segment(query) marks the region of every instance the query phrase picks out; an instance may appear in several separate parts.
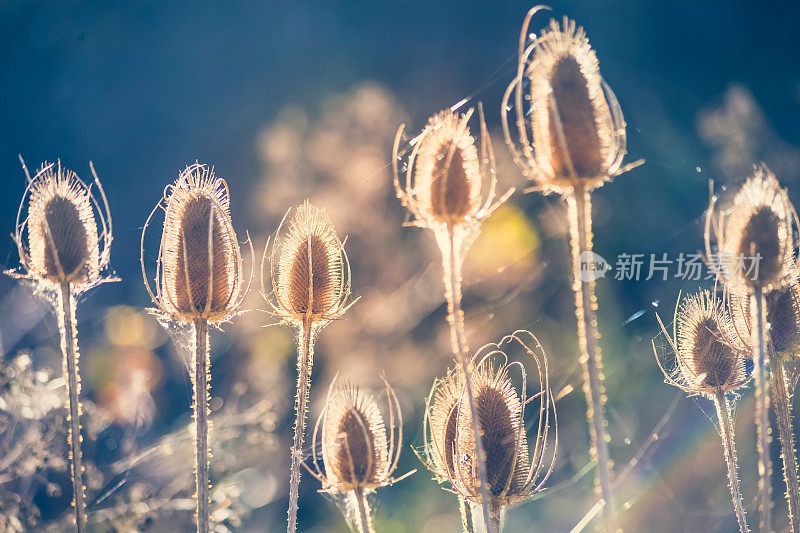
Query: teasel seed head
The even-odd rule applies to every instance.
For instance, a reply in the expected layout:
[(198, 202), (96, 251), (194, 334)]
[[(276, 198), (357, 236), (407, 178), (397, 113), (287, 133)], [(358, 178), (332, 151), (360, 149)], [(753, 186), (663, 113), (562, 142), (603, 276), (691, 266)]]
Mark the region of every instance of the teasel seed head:
[[(728, 214), (722, 212), (717, 220), (713, 217), (716, 198), (712, 197), (706, 220), (706, 251), (714, 266), (733, 292), (745, 292), (757, 286), (768, 292), (797, 279), (798, 270), (794, 260), (793, 222), (797, 217), (785, 189), (781, 188), (775, 175), (762, 163), (742, 186), (736, 195)], [(718, 245), (718, 256), (711, 255), (710, 236), (713, 229)]]
[[(287, 212), (272, 241), (272, 248), (268, 244), (262, 259), (262, 291), (274, 314), (285, 321), (298, 324), (306, 322), (319, 325), (338, 318), (349, 308), (350, 284), (350, 266), (343, 244), (337, 237), (332, 221), (324, 210), (309, 204), (307, 200), (291, 214)], [(272, 289), (269, 294), (264, 287), (265, 265), (269, 250), (269, 274), (271, 279)], [(284, 232), (284, 225), (288, 226)]]
[(393, 152), (394, 183), (397, 196), (415, 217), (411, 224), (434, 229), (443, 227), (473, 229), (509, 197), (513, 189), (495, 201), (496, 180), (494, 156), (481, 105), (479, 103), (479, 120), (481, 135), (480, 149), (476, 145), (476, 139), (471, 135), (468, 123), (474, 112), (474, 107), (461, 116), (451, 110), (444, 110), (430, 117), (424, 130), (412, 140), (404, 153), (410, 151), (403, 183), (398, 168), (398, 161), (403, 158), (399, 145), (406, 125), (401, 125), (397, 132)]
[[(526, 16), (520, 36), (518, 69), (517, 76), (506, 89), (501, 108), (505, 138), (517, 163), (542, 191), (563, 193), (578, 187), (590, 190), (600, 186), (617, 175), (639, 165), (640, 161), (624, 167), (620, 166), (626, 151), (626, 126), (616, 97), (600, 75), (598, 61), (582, 27), (565, 17), (561, 25), (551, 19), (550, 27), (528, 44), (528, 28), (532, 15), (542, 7), (538, 5)], [(517, 141), (512, 138), (507, 115), (512, 107), (516, 108)], [(523, 96), (525, 82), (529, 84), (528, 93)], [(513, 93), (513, 106), (508, 105)]]
[(389, 408), (388, 430), (375, 399), (354, 386), (345, 384), (334, 389), (336, 379), (333, 380), (323, 412), (318, 419), (314, 431), (314, 448), (321, 443), (324, 472), (315, 456), (312, 474), (323, 483), (323, 490), (336, 493), (345, 493), (361, 489), (366, 493), (398, 481), (406, 476), (396, 479), (392, 475), (397, 466), (402, 443), (402, 418), (399, 402), (391, 386), (385, 381), (386, 400)]
[[(231, 220), (227, 184), (223, 179), (216, 177), (212, 167), (196, 163), (182, 171), (177, 181), (166, 189), (164, 197), (149, 216), (142, 235), (142, 271), (146, 287), (161, 312), (177, 321), (188, 322), (203, 319), (215, 324), (230, 319), (238, 310), (247, 291), (242, 285), (243, 275), (241, 251)], [(144, 266), (144, 236), (151, 219), (160, 206), (164, 208), (165, 217), (157, 265), (156, 294), (150, 289)]]
[(715, 397), (718, 392), (727, 393), (737, 392), (748, 380), (744, 365), (747, 350), (737, 334), (735, 326), (725, 303), (725, 295), (721, 299), (707, 290), (685, 297), (676, 313), (677, 333), (670, 337), (659, 320), (663, 332), (676, 355), (676, 366), (672, 371), (666, 371), (656, 350), (656, 358), (669, 383), (689, 393)]
[[(795, 280), (783, 286), (768, 292), (764, 296), (769, 335), (774, 351), (785, 358), (796, 358), (800, 353), (800, 283)], [(750, 310), (751, 299), (749, 294), (741, 293), (732, 296), (731, 309), (738, 336), (745, 345), (751, 345)]]
[[(546, 358), (536, 338), (528, 331), (518, 331), (497, 343), (486, 345), (475, 354), (471, 375), (475, 406), (482, 430), (482, 442), (486, 456), (487, 478), (492, 506), (497, 509), (528, 499), (543, 486), (554, 464), (555, 454), (548, 461), (546, 450), (551, 444), (554, 448), (557, 443), (551, 441), (550, 431), (556, 424), (554, 404), (549, 386)], [(425, 424), (425, 451), (423, 461), (439, 482), (448, 481), (456, 494), (474, 504), (481, 504), (478, 471), (469, 408), (465, 396), (464, 380), (459, 371), (453, 369), (442, 379), (435, 382), (428, 400)], [(527, 375), (522, 363), (511, 363), (501, 346), (512, 342), (519, 345), (537, 361), (538, 393), (532, 397), (527, 395)], [(525, 407), (535, 397), (539, 397), (538, 422), (533, 450), (529, 448), (525, 425)], [(513, 384), (509, 372), (513, 367), (521, 370), (523, 386), (519, 392)], [(538, 354), (528, 346), (534, 346), (539, 350)]]
[[(105, 281), (111, 281), (100, 276), (107, 266), (110, 255), (110, 245), (113, 239), (110, 213), (104, 192), (92, 165), (90, 165), (98, 195), (72, 171), (61, 167), (60, 161), (54, 164), (44, 163), (32, 179), (23, 163), (28, 182), (18, 213), (14, 238), (20, 255), (22, 272), (8, 272), (9, 275), (30, 280), (43, 287), (52, 287), (67, 283), (78, 293)], [(27, 198), (27, 212), (23, 213)]]

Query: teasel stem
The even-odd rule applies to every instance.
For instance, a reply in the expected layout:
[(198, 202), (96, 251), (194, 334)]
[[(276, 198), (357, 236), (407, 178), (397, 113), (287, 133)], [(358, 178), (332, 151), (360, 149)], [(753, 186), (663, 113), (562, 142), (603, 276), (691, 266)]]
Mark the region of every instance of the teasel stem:
[(290, 497), (288, 515), (287, 532), (292, 533), (296, 531), (300, 475), (300, 465), (302, 456), (309, 390), (309, 383), (313, 359), (314, 346), (313, 341), (313, 323), (308, 319), (304, 319), (300, 327), (299, 338), (297, 372), (297, 391), (295, 401), (296, 417), (290, 469)]
[(458, 251), (453, 227), (448, 224), (447, 229), (448, 244), (447, 255), (443, 254), (443, 269), (446, 298), (448, 309), (448, 321), (451, 327), (451, 340), (452, 348), (464, 377), (465, 393), (467, 397), (475, 447), (477, 456), (478, 474), (480, 485), (481, 504), (483, 511), (483, 517), (488, 533), (499, 532), (491, 527), (491, 516), (484, 449), (481, 436), (482, 432), (475, 407), (471, 381), (467, 361), (467, 345), (461, 306), (461, 267), (462, 259)]
[(760, 531), (771, 532), (771, 462), (769, 454), (769, 420), (768, 416), (769, 402), (769, 383), (765, 378), (767, 357), (765, 331), (764, 298), (762, 288), (756, 285), (751, 294), (751, 321), (755, 326), (752, 330), (752, 340), (754, 368), (753, 372), (755, 384), (755, 415), (757, 431), (758, 477), (760, 524)]
[(784, 479), (787, 487), (786, 497), (789, 509), (789, 519), (792, 533), (798, 533), (797, 523), (798, 513), (800, 509), (800, 489), (798, 482), (797, 465), (792, 431), (790, 406), (782, 356), (777, 355), (774, 351), (770, 350), (770, 387), (773, 406), (778, 424), (779, 434), (783, 464)]
[(714, 401), (721, 427), (721, 438), (723, 446), (728, 475), (729, 486), (731, 493), (733, 505), (741, 533), (746, 533), (749, 531), (743, 506), (738, 475), (738, 467), (734, 436), (734, 422), (731, 416), (730, 406), (725, 393), (719, 389), (714, 397)]
[(614, 496), (612, 491), (611, 472), (603, 395), (604, 397), (601, 355), (598, 343), (599, 333), (597, 329), (596, 308), (596, 298), (594, 292), (594, 281), (583, 282), (580, 277), (580, 256), (582, 251), (592, 251), (591, 207), (590, 192), (582, 187), (575, 187), (571, 194), (566, 195), (569, 215), (573, 266), (573, 288), (575, 295), (579, 343), (581, 351), (580, 359), (583, 367), (583, 388), (587, 403), (587, 415), (590, 431), (591, 453), (597, 464), (595, 482), (605, 503), (604, 515), (606, 532), (617, 533), (618, 524)]
[(353, 491), (358, 513), (356, 524), (358, 533), (374, 533), (374, 529), (372, 525), (369, 507), (366, 498), (363, 487), (358, 487)]
[(467, 500), (460, 496), (458, 498), (459, 506), (459, 510), (463, 527), (464, 533), (474, 533), (474, 527), (472, 513), (472, 509), (470, 504)]
[[(472, 520), (474, 524), (478, 524), (474, 530), (476, 532), (485, 533), (491, 530), (499, 532), (502, 531), (505, 517), (505, 508), (501, 505), (492, 505), (490, 511), (490, 518), (489, 522), (491, 529), (489, 527), (481, 528), (479, 524), (481, 524), (481, 516), (474, 516)], [(473, 507), (474, 512), (480, 514), (481, 512), (477, 505)]]
[(75, 312), (76, 302), (69, 282), (63, 281), (60, 288), (60, 299), (61, 309), (55, 310), (58, 318), (63, 358), (64, 373), (67, 379), (67, 386), (69, 417), (69, 432), (68, 436), (71, 458), (71, 473), (73, 489), (73, 499), (76, 521), (76, 532), (82, 533), (86, 530), (85, 519), (85, 504), (83, 482), (83, 467), (82, 462), (80, 424), (81, 406), (79, 398), (80, 392), (80, 381), (78, 369), (79, 351), (77, 341), (77, 333)]
[(209, 473), (208, 422), (209, 356), (208, 333), (208, 321), (204, 319), (194, 320), (195, 338), (194, 401), (194, 412), (196, 432), (196, 447), (195, 451), (196, 475), (196, 492), (197, 500), (196, 509), (197, 529), (198, 533), (209, 533), (210, 486)]

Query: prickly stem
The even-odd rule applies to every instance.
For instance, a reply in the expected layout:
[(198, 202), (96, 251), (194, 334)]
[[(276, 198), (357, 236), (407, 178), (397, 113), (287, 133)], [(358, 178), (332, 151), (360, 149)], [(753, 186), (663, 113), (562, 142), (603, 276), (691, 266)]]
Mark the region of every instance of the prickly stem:
[(290, 467), (290, 493), (288, 515), (287, 532), (292, 533), (296, 531), (300, 475), (300, 465), (302, 456), (311, 370), (313, 362), (313, 324), (309, 321), (304, 321), (300, 328), (298, 345), (297, 384), (297, 389), (295, 401), (296, 417)]
[(798, 520), (800, 509), (800, 487), (798, 483), (798, 473), (791, 421), (791, 409), (782, 358), (770, 350), (769, 354), (770, 360), (770, 389), (773, 407), (778, 425), (783, 464), (784, 480), (787, 486), (786, 497), (788, 503), (790, 527), (793, 533), (798, 533)]
[(80, 398), (80, 380), (78, 367), (79, 357), (75, 311), (76, 305), (75, 299), (69, 282), (62, 282), (60, 289), (60, 307), (55, 308), (59, 324), (64, 372), (67, 382), (69, 429), (68, 439), (70, 448), (71, 462), (71, 472), (73, 491), (73, 502), (76, 520), (76, 532), (83, 533), (86, 529), (86, 524), (81, 445), (80, 422), (81, 409)]
[(729, 486), (732, 498), (732, 502), (739, 526), (740, 533), (747, 533), (749, 530), (747, 525), (745, 512), (743, 506), (738, 475), (738, 469), (734, 435), (734, 422), (731, 416), (729, 403), (723, 391), (719, 390), (714, 398), (714, 401), (720, 425), (723, 448), (728, 474)]
[(196, 524), (198, 533), (209, 533), (209, 527), (210, 488), (208, 434), (209, 430), (208, 411), (208, 399), (210, 362), (208, 340), (208, 322), (204, 319), (199, 319), (194, 322), (195, 336), (194, 371), (194, 414), (196, 433), (195, 461), (196, 487)]
[(769, 454), (769, 444), (770, 440), (768, 411), (769, 407), (769, 382), (766, 378), (767, 369), (766, 365), (767, 361), (765, 329), (764, 296), (761, 287), (756, 287), (751, 294), (751, 323), (756, 325), (752, 330), (752, 337), (756, 407), (755, 413), (757, 433), (758, 477), (760, 523), (760, 531), (771, 532), (771, 462)]
[(354, 497), (358, 514), (356, 523), (358, 533), (375, 533), (371, 521), (370, 509), (363, 488), (360, 487), (354, 490)]
[(594, 281), (582, 281), (580, 274), (580, 256), (583, 251), (592, 251), (591, 204), (589, 191), (582, 188), (577, 188), (566, 197), (568, 206), (571, 240), (573, 271), (573, 289), (575, 293), (579, 343), (581, 352), (580, 358), (583, 368), (583, 388), (587, 403), (587, 416), (589, 424), (591, 444), (591, 453), (597, 464), (595, 483), (605, 503), (604, 510), (605, 530), (610, 533), (616, 533), (618, 526), (614, 495), (612, 490), (611, 469), (606, 428), (607, 424), (604, 412), (604, 395), (602, 365), (600, 350), (597, 342), (599, 338), (596, 315), (596, 299), (594, 293)]

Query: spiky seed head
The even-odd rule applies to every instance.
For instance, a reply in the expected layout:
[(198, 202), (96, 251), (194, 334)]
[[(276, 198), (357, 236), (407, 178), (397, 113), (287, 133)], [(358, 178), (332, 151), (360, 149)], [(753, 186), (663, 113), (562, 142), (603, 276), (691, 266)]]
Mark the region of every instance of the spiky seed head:
[(707, 291), (685, 297), (677, 316), (678, 335), (677, 339), (679, 371), (686, 389), (698, 394), (715, 395), (719, 390), (726, 393), (735, 391), (746, 382), (744, 363), (746, 351), (737, 334), (730, 315), (721, 302)]
[[(100, 273), (106, 265), (111, 236), (106, 227), (106, 214), (100, 211), (100, 205), (92, 195), (90, 188), (70, 170), (61, 167), (60, 162), (56, 165), (44, 163), (30, 183), (26, 192), (29, 196), (26, 222), (19, 223), (14, 237), (19, 249), (22, 265), (28, 271), (20, 277), (51, 284), (69, 283), (78, 290), (95, 284), (100, 281)], [(102, 239), (98, 227), (95, 209), (103, 224)], [(23, 230), (27, 226), (27, 250), (23, 243)], [(101, 251), (100, 243), (101, 239), (105, 243)]]
[(443, 110), (429, 119), (416, 161), (415, 184), (419, 209), (427, 219), (453, 226), (464, 224), (480, 210), (482, 179), (475, 140), (463, 118), (449, 110)]
[(213, 168), (200, 164), (186, 166), (166, 197), (165, 218), (161, 244), (161, 304), (166, 312), (176, 320), (188, 322), (204, 318), (213, 323), (227, 320), (235, 313), (239, 303), (241, 284), (241, 252), (231, 221), (227, 183), (214, 175)]
[[(471, 374), (476, 413), (482, 430), (482, 442), (486, 459), (486, 469), (490, 498), (501, 500), (493, 504), (505, 505), (526, 496), (525, 485), (530, 466), (529, 462), (527, 442), (522, 420), (522, 403), (510, 379), (503, 368), (496, 368), (487, 360)], [(479, 504), (480, 492), (477, 459), (474, 443), (471, 418), (468, 407), (459, 410), (457, 441), (457, 456), (467, 462), (466, 474), (463, 478), (468, 493), (472, 495), (471, 501)]]
[(343, 246), (336, 234), (331, 220), (326, 211), (306, 203), (296, 209), (288, 224), (288, 229), (284, 235), (277, 234), (275, 245), (278, 249), (277, 268), (272, 268), (277, 302), (276, 311), (287, 320), (300, 322), (308, 320), (315, 322), (336, 319), (346, 308), (345, 303), (349, 295), (346, 258)]
[(457, 372), (450, 371), (445, 379), (435, 384), (435, 391), (429, 409), (429, 417), (432, 458), (432, 470), (439, 481), (451, 480), (456, 478), (457, 465), (456, 450), (457, 446), (456, 439), (458, 431), (459, 414), (463, 392), (463, 382)]
[(337, 492), (348, 492), (357, 488), (372, 489), (385, 485), (389, 482), (390, 461), (386, 430), (380, 411), (374, 399), (354, 387), (344, 387), (329, 399), (322, 430), (322, 455), (328, 482)]
[[(769, 292), (764, 295), (765, 300), (766, 318), (769, 325), (769, 337), (776, 352), (785, 357), (798, 355), (800, 351), (800, 284), (797, 280)], [(750, 345), (751, 303), (751, 297), (746, 292), (732, 296), (731, 310), (738, 334), (744, 344)]]
[(534, 163), (538, 170), (532, 175), (543, 187), (563, 190), (580, 185), (590, 189), (600, 186), (618, 171), (624, 152), (624, 122), (611, 111), (616, 104), (613, 95), (607, 96), (604, 90), (597, 57), (590, 45), (583, 28), (565, 17), (562, 25), (551, 19), (549, 30), (542, 33), (525, 70), (525, 74), (530, 80), (531, 129)]
[(768, 291), (796, 279), (797, 269), (793, 260), (793, 239), (792, 222), (794, 210), (788, 198), (786, 190), (781, 188), (775, 176), (765, 165), (761, 165), (744, 184), (736, 195), (724, 228), (719, 248), (720, 255), (719, 259), (721, 272), (734, 290), (751, 288), (759, 286)]

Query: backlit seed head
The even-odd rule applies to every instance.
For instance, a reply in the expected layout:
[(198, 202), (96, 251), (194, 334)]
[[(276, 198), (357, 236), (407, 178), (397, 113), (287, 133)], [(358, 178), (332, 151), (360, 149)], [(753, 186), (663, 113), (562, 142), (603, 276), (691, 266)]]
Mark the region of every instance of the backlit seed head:
[[(349, 263), (342, 243), (337, 237), (331, 220), (325, 211), (306, 202), (295, 210), (287, 223), (287, 231), (283, 232), (284, 221), (276, 233), (270, 255), (270, 275), (272, 282), (272, 297), (265, 296), (275, 314), (288, 322), (298, 322), (322, 323), (338, 318), (349, 307), (347, 303), (350, 293), (350, 282)], [(262, 288), (264, 275), (264, 266), (262, 261)]]
[(436, 229), (441, 227), (458, 228), (473, 227), (505, 201), (511, 191), (495, 202), (496, 177), (493, 151), (481, 108), (479, 106), (479, 118), (481, 133), (480, 152), (467, 124), (475, 109), (470, 109), (463, 115), (459, 115), (450, 110), (444, 110), (430, 117), (424, 130), (412, 140), (408, 149), (410, 154), (406, 162), (405, 182), (402, 186), (397, 163), (402, 157), (399, 145), (405, 126), (399, 128), (395, 141), (393, 156), (394, 183), (397, 195), (415, 217), (413, 224)]
[[(488, 487), (492, 506), (498, 508), (527, 499), (541, 488), (549, 475), (555, 456), (549, 461), (545, 461), (549, 430), (555, 422), (550, 419), (554, 406), (548, 384), (546, 361), (543, 352), (537, 354), (527, 346), (533, 342), (540, 349), (538, 342), (529, 332), (520, 331), (503, 339), (499, 345), (491, 344), (484, 347), (476, 354), (477, 365), (472, 365), (470, 376), (476, 412), (481, 427), (483, 447), (485, 451)], [(458, 495), (475, 504), (481, 503), (477, 458), (475, 451), (472, 423), (462, 375), (456, 370), (449, 372), (444, 379), (436, 381), (429, 397), (425, 425), (426, 434), (425, 463), (439, 482), (448, 481)], [(509, 374), (511, 368), (522, 369), (522, 380), (527, 380), (524, 369), (520, 363), (511, 363), (499, 346), (513, 341), (520, 345), (530, 355), (538, 359), (538, 425), (531, 456), (525, 425), (525, 405), (534, 398), (527, 396), (527, 388), (522, 388), (521, 394), (513, 384)]]
[(669, 382), (690, 393), (713, 396), (720, 392), (726, 393), (736, 391), (745, 384), (748, 379), (745, 370), (744, 361), (747, 356), (746, 350), (737, 333), (732, 318), (721, 300), (707, 291), (685, 297), (677, 314), (677, 338), (670, 341), (677, 355), (676, 368), (671, 372), (665, 373)]
[[(792, 224), (794, 209), (785, 190), (781, 188), (774, 175), (763, 163), (744, 184), (736, 195), (727, 218), (721, 215), (718, 224), (714, 227), (719, 247), (718, 269), (725, 280), (737, 292), (758, 286), (767, 291), (781, 286), (797, 278), (797, 268), (793, 260), (794, 249)], [(712, 227), (713, 203), (709, 210), (707, 228)], [(710, 240), (708, 228), (706, 239)]]
[[(576, 187), (593, 189), (632, 167), (620, 168), (626, 149), (625, 123), (615, 96), (600, 75), (598, 61), (582, 27), (565, 17), (561, 25), (552, 19), (548, 28), (531, 45), (527, 44), (528, 26), (535, 7), (525, 19), (521, 35), (517, 78), (507, 87), (502, 106), (504, 133), (516, 161), (544, 192), (564, 192)], [(512, 94), (516, 110), (517, 142), (511, 138), (507, 115)], [(525, 95), (524, 81), (528, 83)]]
[[(13, 275), (53, 286), (68, 283), (77, 291), (84, 290), (101, 282), (101, 272), (107, 265), (109, 257), (109, 247), (112, 240), (109, 211), (102, 188), (95, 176), (95, 183), (99, 192), (100, 202), (93, 194), (91, 188), (73, 172), (61, 167), (60, 162), (54, 165), (45, 163), (29, 183), (20, 206), (14, 238), (18, 248), (24, 273)], [(20, 222), (26, 197), (28, 201), (27, 217)], [(27, 229), (27, 248), (24, 234)]]
[[(764, 294), (769, 337), (775, 352), (785, 357), (793, 357), (800, 353), (800, 283), (794, 281)], [(751, 345), (751, 331), (750, 327), (751, 319), (751, 298), (749, 294), (745, 293), (732, 296), (731, 310), (738, 335), (744, 344)], [(748, 355), (753, 353), (749, 350)]]
[(315, 457), (313, 474), (323, 483), (323, 489), (330, 492), (344, 493), (360, 489), (371, 491), (397, 481), (390, 476), (396, 468), (402, 441), (402, 424), (398, 399), (387, 382), (386, 387), (386, 400), (389, 405), (388, 434), (386, 425), (376, 402), (373, 398), (356, 387), (345, 385), (334, 391), (332, 386), (323, 412), (317, 422), (314, 433), (314, 446), (321, 439), (324, 474)]
[(186, 322), (202, 319), (215, 323), (227, 320), (236, 313), (242, 298), (242, 264), (240, 247), (231, 221), (227, 183), (214, 175), (213, 168), (198, 163), (187, 167), (172, 186), (168, 188), (163, 199), (165, 215), (157, 272), (157, 295), (151, 295), (161, 311), (176, 320)]

